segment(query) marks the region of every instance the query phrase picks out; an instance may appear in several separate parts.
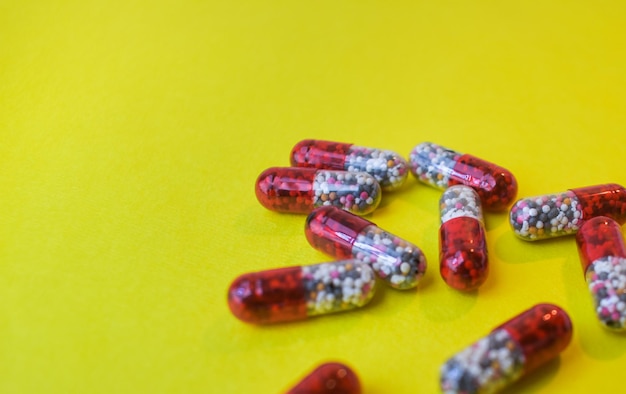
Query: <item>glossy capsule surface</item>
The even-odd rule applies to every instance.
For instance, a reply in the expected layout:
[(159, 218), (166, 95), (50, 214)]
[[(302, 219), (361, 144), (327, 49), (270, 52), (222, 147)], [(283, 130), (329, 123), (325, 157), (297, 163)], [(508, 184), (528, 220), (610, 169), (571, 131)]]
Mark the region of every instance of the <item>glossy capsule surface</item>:
[(533, 241), (562, 236), (576, 233), (586, 220), (598, 216), (607, 216), (617, 221), (620, 225), (626, 223), (626, 189), (619, 184), (605, 184), (573, 189), (562, 192), (520, 199), (510, 209), (510, 223), (516, 235), (524, 240)]
[(381, 199), (381, 190), (377, 181), (370, 175), (363, 172), (354, 173), (343, 171), (320, 170), (312, 168), (280, 167), (274, 167), (266, 170), (260, 174), (256, 181), (255, 190), (258, 201), (267, 209), (279, 212), (292, 213), (310, 213), (315, 207), (326, 206), (336, 206), (358, 215), (365, 215), (375, 210)]
[(587, 286), (592, 296), (595, 310), (599, 322), (606, 328), (617, 331), (626, 331), (626, 247), (620, 225), (610, 218), (601, 216), (587, 220), (576, 235), (577, 246)]
[(491, 333), (450, 358), (441, 368), (440, 386), (445, 394), (458, 394), (493, 393), (501, 389), (555, 357), (567, 347), (572, 338), (572, 323), (566, 312), (557, 306), (549, 304), (538, 304), (527, 310), (496, 328)]
[(506, 208), (514, 199), (517, 193), (517, 183), (515, 178), (509, 170), (471, 155), (461, 153), (429, 142), (425, 142), (416, 146), (410, 153), (409, 167), (412, 173), (422, 182), (441, 189), (445, 189), (450, 186), (461, 184), (474, 188), (481, 198), (483, 206), (486, 210), (501, 210)]
[(471, 291), (476, 289), (486, 280), (488, 273), (488, 256), (480, 197), (472, 188), (461, 185), (448, 187), (440, 199), (440, 209), (441, 225), (439, 233), (440, 257), (440, 273), (445, 282), (450, 286), (460, 291)]
[(330, 362), (322, 364), (314, 370), (295, 386), (288, 391), (287, 394), (361, 394), (361, 386), (358, 377), (352, 369), (341, 363)]
[(293, 148), (291, 154), (291, 165), (295, 167), (311, 167), (320, 169), (339, 170), (354, 172), (367, 172), (379, 182), (382, 189), (387, 191), (399, 188), (405, 181), (409, 171), (406, 160), (394, 151), (384, 150), (353, 145), (354, 144), (319, 140), (308, 139), (299, 142)]
[(381, 229), (372, 222), (335, 207), (329, 206), (319, 208), (310, 213), (305, 224), (305, 234), (308, 241), (314, 248), (339, 259), (351, 258), (370, 264), (377, 276), (391, 286), (398, 289), (409, 289), (415, 287), (425, 272), (427, 263), (424, 254), (417, 246)]
[(257, 324), (266, 324), (305, 319), (313, 316), (349, 310), (363, 306), (371, 300), (375, 290), (375, 279), (373, 271), (367, 264), (354, 260), (346, 260), (305, 266), (297, 266), (244, 274), (234, 280), (228, 291), (228, 304), (233, 315), (245, 322)]

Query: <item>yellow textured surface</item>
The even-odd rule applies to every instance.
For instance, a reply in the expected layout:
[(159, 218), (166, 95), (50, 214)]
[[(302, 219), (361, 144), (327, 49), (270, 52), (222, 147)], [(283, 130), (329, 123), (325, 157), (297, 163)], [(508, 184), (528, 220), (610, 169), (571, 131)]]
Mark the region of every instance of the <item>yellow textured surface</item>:
[(438, 192), (410, 178), (402, 191), (385, 194), (382, 206), (369, 218), (380, 226), (421, 246), (430, 262), (426, 278), (417, 291), (399, 292), (381, 286), (372, 304), (362, 310), (271, 327), (256, 327), (236, 321), (227, 308), (226, 289), (239, 273), (330, 260), (310, 247), (303, 236), (303, 216), (274, 214), (258, 205), (252, 188), (257, 175), (268, 166), (287, 165), (290, 148), (300, 139), (314, 137), (394, 150), (406, 156), (415, 144), (428, 140), (496, 162), (517, 174), (520, 197), (607, 182), (626, 183), (624, 163), (626, 156), (626, 28), (623, 2), (536, 2), (513, 4), (490, 1), (468, 6), (467, 2), (283, 1), (159, 1), (10, 1), (0, 4), (0, 393), (117, 393), (121, 392), (280, 393), (322, 360), (337, 359), (351, 364), (361, 377), (366, 394), (438, 391), (438, 369), (444, 360), (514, 314), (542, 300), (559, 304), (570, 312), (576, 329), (573, 341), (560, 358), (506, 391), (535, 393), (588, 392), (619, 388), (626, 359), (626, 338), (603, 331), (595, 321), (573, 238), (530, 244), (515, 239), (504, 214), (486, 214), (492, 273), (476, 295), (463, 295), (447, 287), (439, 277), (437, 260)]

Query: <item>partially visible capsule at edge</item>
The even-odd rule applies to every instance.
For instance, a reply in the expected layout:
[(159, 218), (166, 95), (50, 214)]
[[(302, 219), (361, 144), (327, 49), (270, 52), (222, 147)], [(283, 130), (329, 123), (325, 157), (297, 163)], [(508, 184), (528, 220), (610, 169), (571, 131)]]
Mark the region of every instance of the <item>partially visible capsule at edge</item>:
[(510, 208), (510, 223), (516, 235), (522, 239), (528, 241), (542, 240), (576, 233), (586, 220), (598, 216), (607, 216), (617, 221), (620, 225), (626, 223), (626, 190), (623, 186), (616, 184), (604, 184), (572, 189), (562, 192), (520, 199)]
[(309, 213), (316, 207), (333, 205), (359, 215), (365, 215), (375, 210), (381, 200), (381, 189), (377, 181), (369, 174), (362, 172), (354, 173), (343, 171), (319, 170), (314, 168), (274, 167), (266, 170), (259, 175), (255, 184), (255, 191), (258, 201), (267, 209), (280, 212), (291, 213)]
[(408, 174), (408, 165), (405, 159), (397, 153), (389, 150), (384, 150), (359, 146), (353, 144), (320, 140), (309, 139), (298, 142), (291, 151), (291, 165), (297, 167), (311, 167), (320, 169), (339, 170), (354, 172), (366, 172), (373, 176), (380, 184), (383, 190), (387, 191), (399, 188), (404, 182)]
[(344, 364), (335, 362), (329, 362), (319, 366), (304, 378), (295, 386), (288, 391), (287, 394), (361, 394), (361, 386), (358, 377), (354, 371)]
[(621, 228), (618, 223), (607, 217), (600, 216), (587, 220), (576, 235), (577, 246), (587, 286), (592, 296), (595, 311), (599, 322), (607, 329), (618, 331), (626, 331), (626, 246)]
[(442, 195), (439, 206), (440, 210), (441, 225), (439, 233), (440, 256), (440, 273), (445, 282), (450, 286), (460, 291), (471, 291), (476, 289), (486, 281), (488, 273), (488, 254), (483, 219), (481, 201), (477, 193), (471, 187), (460, 185), (448, 187)]
[(441, 189), (445, 189), (450, 186), (460, 184), (472, 187), (480, 196), (485, 210), (501, 210), (506, 208), (514, 199), (517, 193), (517, 181), (510, 171), (502, 167), (468, 154), (464, 154), (429, 142), (425, 142), (416, 146), (410, 153), (409, 165), (411, 171), (418, 180)]
[(385, 231), (373, 223), (367, 220), (335, 207), (329, 206), (316, 209), (308, 216), (305, 225), (305, 234), (308, 241), (314, 248), (339, 259), (352, 258), (370, 264), (376, 274), (389, 285), (398, 289), (407, 289), (414, 288), (425, 273), (427, 264), (426, 259), (422, 251), (416, 246), (399, 237)]
[(364, 306), (372, 299), (375, 289), (375, 279), (373, 271), (367, 264), (354, 260), (346, 260), (319, 264), (275, 269), (241, 275), (233, 281), (228, 292), (228, 304), (232, 314), (243, 321), (256, 324), (264, 324), (305, 319), (313, 316), (349, 310)]
[(447, 360), (441, 368), (440, 385), (443, 392), (447, 394), (484, 394), (496, 392), (554, 358), (566, 348), (571, 341), (573, 328), (568, 314), (557, 306), (549, 304), (539, 304), (534, 306), (496, 328), (489, 334)]

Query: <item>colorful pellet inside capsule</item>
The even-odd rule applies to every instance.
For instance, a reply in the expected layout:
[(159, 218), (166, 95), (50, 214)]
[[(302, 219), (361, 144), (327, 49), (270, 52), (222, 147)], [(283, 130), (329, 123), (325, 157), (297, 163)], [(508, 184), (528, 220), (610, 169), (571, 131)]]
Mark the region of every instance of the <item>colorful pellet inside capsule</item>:
[(408, 174), (408, 165), (404, 158), (392, 151), (358, 146), (347, 143), (308, 139), (299, 142), (293, 148), (291, 154), (291, 165), (297, 167), (311, 167), (320, 169), (339, 170), (354, 172), (366, 172), (373, 176), (379, 182), (382, 189), (387, 191), (399, 188), (404, 182)]
[(587, 220), (576, 235), (576, 241), (581, 262), (587, 285), (592, 295), (597, 318), (604, 327), (616, 331), (626, 331), (626, 247), (620, 225), (610, 218), (601, 216)]
[(442, 366), (440, 382), (442, 391), (448, 394), (456, 394), (493, 393), (501, 389), (555, 357), (567, 347), (572, 338), (572, 323), (566, 312), (557, 306), (549, 304), (538, 304), (520, 314), (496, 328), (487, 336), (479, 340), (451, 358)]
[(448, 187), (440, 199), (440, 209), (441, 225), (439, 234), (440, 256), (440, 273), (445, 282), (450, 286), (461, 291), (471, 291), (476, 289), (486, 280), (488, 273), (488, 257), (480, 196), (472, 188), (461, 185)]
[(375, 210), (381, 199), (381, 190), (377, 181), (369, 174), (362, 172), (355, 173), (344, 171), (320, 170), (314, 168), (274, 167), (266, 170), (258, 176), (255, 187), (256, 196), (260, 203), (269, 210), (288, 213), (310, 213), (315, 207), (326, 206), (336, 206), (358, 215), (365, 215)]
[(425, 273), (427, 264), (424, 254), (417, 246), (381, 229), (373, 223), (350, 213), (332, 206), (318, 208), (308, 215), (305, 225), (305, 234), (308, 241), (314, 248), (339, 259), (353, 258), (371, 265), (375, 273), (384, 281), (391, 286), (398, 289), (407, 289), (414, 288)]
[(361, 386), (358, 378), (354, 371), (342, 363), (330, 362), (319, 366), (308, 375), (294, 387), (289, 390), (286, 394), (361, 394)]
[(313, 316), (343, 311), (364, 306), (371, 300), (375, 290), (375, 276), (368, 264), (354, 260), (344, 260), (313, 265), (282, 268), (240, 275), (231, 285), (228, 292), (228, 302), (231, 312), (242, 321), (257, 324), (265, 324), (305, 319)]
[(514, 199), (517, 193), (517, 181), (511, 172), (504, 168), (471, 155), (457, 152), (429, 142), (425, 142), (416, 146), (410, 153), (409, 163), (411, 172), (415, 175), (417, 179), (425, 183), (441, 189), (445, 189), (450, 186), (460, 184), (472, 187), (477, 191), (481, 198), (484, 208), (488, 210), (501, 210), (506, 208)]
[(516, 235), (521, 238), (528, 241), (541, 240), (576, 233), (586, 220), (598, 216), (607, 216), (617, 221), (620, 225), (626, 223), (626, 189), (619, 184), (605, 184), (573, 189), (557, 193), (520, 199), (512, 207), (510, 211), (510, 223)]

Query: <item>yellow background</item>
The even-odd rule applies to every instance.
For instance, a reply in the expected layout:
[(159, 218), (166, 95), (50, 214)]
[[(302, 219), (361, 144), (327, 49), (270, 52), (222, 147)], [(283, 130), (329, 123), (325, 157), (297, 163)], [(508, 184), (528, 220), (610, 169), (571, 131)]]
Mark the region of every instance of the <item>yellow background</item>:
[(114, 393), (119, 392), (280, 393), (322, 360), (342, 360), (355, 368), (367, 393), (436, 393), (440, 363), (502, 322), (537, 302), (550, 301), (568, 310), (575, 326), (573, 341), (560, 358), (506, 391), (535, 393), (584, 392), (621, 388), (626, 360), (626, 337), (604, 332), (595, 321), (573, 238), (530, 244), (514, 238), (505, 213), (486, 215), (491, 265), (490, 277), (475, 295), (463, 295), (445, 286), (437, 271), (438, 191), (409, 178), (403, 190), (385, 194), (380, 208), (368, 219), (423, 248), (430, 264), (419, 290), (400, 292), (381, 286), (372, 304), (362, 310), (269, 327), (250, 326), (233, 318), (226, 305), (226, 288), (239, 273), (330, 260), (310, 247), (303, 235), (303, 216), (273, 213), (260, 206), (252, 192), (257, 175), (267, 167), (287, 164), (290, 147), (303, 138), (327, 139), (394, 150), (406, 156), (415, 144), (427, 140), (495, 162), (513, 171), (519, 183), (519, 197), (608, 182), (626, 183), (626, 31), (624, 2), (592, 1), (519, 2), (407, 1), (2, 1), (0, 12), (0, 393)]

